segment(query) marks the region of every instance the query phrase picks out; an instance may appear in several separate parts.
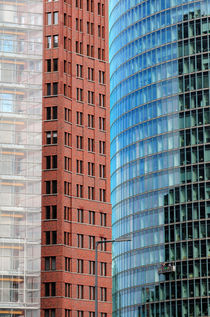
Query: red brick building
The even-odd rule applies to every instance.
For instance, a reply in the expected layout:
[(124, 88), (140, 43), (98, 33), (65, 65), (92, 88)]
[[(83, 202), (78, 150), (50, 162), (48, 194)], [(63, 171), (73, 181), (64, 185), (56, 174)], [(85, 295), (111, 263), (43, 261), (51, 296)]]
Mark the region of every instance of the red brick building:
[[(110, 156), (109, 125), (109, 75), (108, 52), (108, 1), (104, 0), (62, 0), (44, 2), (44, 43), (43, 114), (43, 161), (42, 240), (41, 317), (93, 317), (95, 309), (94, 305), (95, 261), (95, 242), (102, 239), (111, 239), (110, 171), (109, 160)], [(111, 277), (111, 244), (103, 244), (104, 248), (99, 253), (98, 264), (99, 285), (98, 292), (100, 317), (110, 317), (112, 312)]]

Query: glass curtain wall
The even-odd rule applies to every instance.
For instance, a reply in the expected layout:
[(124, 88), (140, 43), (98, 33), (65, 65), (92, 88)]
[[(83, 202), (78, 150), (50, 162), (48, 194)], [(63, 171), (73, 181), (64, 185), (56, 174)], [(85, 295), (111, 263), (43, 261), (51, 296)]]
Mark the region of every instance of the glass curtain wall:
[(40, 270), (41, 206), (41, 153), (42, 78), (42, 0), (31, 1), (27, 0), (7, 1), (2, 0), (0, 4), (0, 316), (8, 317), (13, 316), (25, 316), (36, 317), (40, 316), (39, 310), (40, 302)]
[(113, 211), (113, 239), (132, 233), (132, 243), (113, 244), (113, 316), (187, 317), (210, 316), (210, 226), (210, 126), (209, 83), (210, 23), (210, 1), (158, 0), (122, 0), (118, 1), (110, 0), (110, 54), (111, 90), (111, 184)]

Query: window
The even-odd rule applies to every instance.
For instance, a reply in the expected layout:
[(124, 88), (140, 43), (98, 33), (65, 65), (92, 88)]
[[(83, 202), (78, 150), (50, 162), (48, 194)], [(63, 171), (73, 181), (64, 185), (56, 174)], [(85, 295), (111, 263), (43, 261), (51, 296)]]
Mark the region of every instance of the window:
[(53, 38), (53, 47), (56, 48), (58, 47), (58, 35), (54, 35)]
[[(101, 247), (100, 250), (102, 251), (106, 251), (106, 243), (101, 243), (100, 246)], [(105, 241), (108, 239), (101, 237), (100, 239), (101, 241)]]
[(100, 297), (101, 301), (107, 301), (107, 289), (105, 287), (101, 287), (100, 290), (101, 296)]
[(95, 225), (95, 211), (89, 211), (89, 224)]
[(93, 200), (94, 200), (94, 187), (88, 186), (88, 199)]
[(89, 317), (95, 317), (95, 312), (89, 312)]
[(89, 261), (89, 274), (94, 275), (95, 273), (95, 261)]
[(64, 120), (68, 122), (71, 122), (71, 110), (67, 108), (64, 108), (65, 112), (64, 110)]
[(76, 136), (76, 145), (77, 149), (83, 149), (83, 137), (81, 136)]
[(95, 172), (94, 174), (95, 166), (94, 168), (94, 163), (90, 162), (88, 162), (88, 176), (94, 176)]
[(52, 270), (56, 270), (56, 257), (52, 256), (54, 257), (47, 257), (43, 258), (45, 259), (45, 270), (48, 271)]
[(51, 83), (47, 83), (46, 86), (46, 94), (47, 96), (51, 96)]
[(67, 37), (64, 36), (64, 49), (67, 49)]
[(53, 95), (57, 95), (58, 93), (58, 83), (56, 82), (54, 83), (53, 84)]
[(57, 180), (54, 180), (50, 181), (45, 181), (46, 193), (47, 194), (57, 194)]
[(71, 310), (67, 309), (65, 309), (65, 317), (71, 317)]
[(82, 42), (80, 42), (76, 41), (75, 46), (76, 53), (81, 54), (82, 54)]
[(75, 21), (75, 27), (77, 31), (79, 30), (78, 23), (78, 18), (76, 18)]
[(100, 275), (102, 276), (106, 276), (107, 274), (107, 263), (103, 262), (101, 262), (100, 265)]
[(84, 261), (82, 259), (78, 259), (77, 262), (77, 273), (83, 273)]
[(56, 169), (57, 167), (57, 155), (52, 155), (54, 156), (46, 156), (45, 159), (46, 165), (46, 169)]
[(88, 80), (93, 81), (94, 81), (94, 69), (89, 67), (88, 68)]
[(99, 94), (99, 106), (101, 107), (105, 107), (105, 95), (101, 94)]
[(89, 300), (95, 300), (95, 287), (91, 286), (89, 286)]
[(84, 173), (83, 172), (83, 161), (81, 160), (76, 160), (76, 172), (80, 174)]
[(106, 190), (104, 189), (99, 189), (99, 200), (103, 202), (106, 202)]
[[(102, 16), (106, 15), (105, 14), (105, 7), (103, 3), (102, 5)], [(100, 316), (103, 317), (107, 317), (105, 316)]]
[(52, 43), (51, 36), (47, 36), (47, 42), (46, 40), (47, 48), (52, 48)]
[(90, 34), (90, 22), (88, 20), (87, 25), (87, 34)]
[(64, 73), (67, 73), (67, 62), (68, 61), (64, 60)]
[(89, 236), (89, 249), (95, 249), (95, 236)]
[(90, 138), (88, 138), (88, 151), (90, 152), (94, 152), (94, 139)]
[(71, 258), (65, 257), (65, 271), (70, 272), (71, 270)]
[(47, 72), (51, 72), (51, 59), (47, 59), (46, 61), (47, 67)]
[(100, 71), (99, 69), (99, 83), (101, 84), (105, 84), (105, 72), (104, 71)]
[(101, 35), (104, 40), (105, 37), (105, 29), (103, 25), (102, 28)]
[(102, 26), (98, 25), (98, 37), (101, 37), (101, 27)]
[(57, 219), (57, 205), (52, 205), (54, 206), (45, 206), (45, 218), (48, 219)]
[(79, 299), (83, 299), (84, 297), (84, 286), (82, 285), (77, 285), (77, 298)]
[(78, 8), (82, 9), (82, 1), (84, 0), (75, 0), (75, 6)]
[(45, 296), (56, 296), (56, 284), (55, 282), (51, 282), (49, 283), (45, 283)]
[(64, 232), (64, 245), (70, 245), (71, 244), (70, 239), (70, 233), (68, 232)]
[(46, 120), (56, 120), (57, 118), (57, 106), (54, 106), (50, 107), (46, 107)]
[(77, 184), (76, 185), (76, 193), (77, 197), (82, 198), (83, 198), (83, 185)]
[(77, 209), (77, 221), (81, 223), (83, 223), (84, 219), (84, 213), (83, 209)]
[(76, 97), (77, 101), (82, 102), (83, 100), (83, 89), (79, 88), (76, 88)]
[(64, 159), (64, 170), (69, 171), (73, 170), (72, 169), (71, 164), (71, 158), (65, 156)]
[(47, 15), (47, 21), (46, 19), (47, 25), (51, 25), (51, 16), (52, 16), (50, 12), (48, 12)]
[(71, 284), (69, 283), (65, 283), (65, 297), (71, 298)]
[(99, 141), (99, 153), (101, 154), (105, 154), (105, 141)]
[(69, 182), (64, 181), (64, 195), (66, 195), (70, 196), (71, 194), (71, 183)]
[(79, 125), (83, 125), (83, 113), (82, 112), (78, 112), (77, 110), (76, 115), (76, 123)]
[(67, 146), (71, 146), (72, 145), (71, 138), (72, 137), (70, 133), (66, 132), (64, 132), (64, 145)]
[(101, 117), (99, 117), (99, 128), (100, 130), (105, 131), (105, 118)]
[(58, 12), (53, 12), (53, 24), (58, 24)]
[(56, 244), (57, 242), (57, 231), (45, 231), (46, 244)]
[(84, 312), (82, 311), (77, 311), (77, 317), (84, 317)]
[(77, 247), (79, 248), (83, 248), (84, 246), (84, 235), (82, 234), (77, 234)]
[(101, 313), (101, 317), (107, 317), (107, 313)]
[(58, 58), (54, 58), (56, 59), (53, 59), (53, 71), (58, 71)]
[(67, 26), (67, 15), (68, 14), (64, 13), (64, 26)]
[(94, 115), (88, 114), (88, 127), (90, 128), (94, 128)]
[[(88, 43), (87, 48), (87, 56), (90, 57), (94, 57), (94, 46), (91, 45), (91, 47)], [(91, 28), (91, 32), (92, 34), (92, 30)]]
[(56, 310), (54, 309), (45, 309), (44, 312), (44, 317), (55, 317), (56, 315)]
[(102, 14), (101, 13), (101, 5), (102, 4), (98, 3), (98, 15)]
[(106, 213), (102, 213), (101, 211), (100, 216), (100, 225), (102, 226), (106, 226)]
[(69, 222), (70, 218), (70, 207), (68, 207), (64, 206), (64, 220), (68, 220)]
[(77, 64), (76, 67), (76, 73), (78, 78), (82, 78), (83, 76), (83, 66), (79, 64)]
[(99, 177), (104, 178), (106, 177), (106, 172), (105, 165), (99, 164)]

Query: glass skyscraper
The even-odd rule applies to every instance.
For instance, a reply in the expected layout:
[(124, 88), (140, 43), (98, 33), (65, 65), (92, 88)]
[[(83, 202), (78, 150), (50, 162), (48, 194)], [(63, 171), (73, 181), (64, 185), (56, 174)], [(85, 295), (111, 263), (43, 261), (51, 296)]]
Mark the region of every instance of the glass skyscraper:
[(162, 0), (110, 0), (110, 60), (111, 82), (111, 190), (113, 209), (113, 239), (132, 233), (133, 240), (129, 243), (117, 243), (113, 245), (113, 316), (164, 317), (174, 316), (185, 317), (210, 316), (210, 108), (209, 99), (210, 1)]
[(4, 317), (19, 316), (36, 317), (40, 316), (40, 265), (41, 213), (41, 154), (42, 100), (42, 0), (31, 1), (27, 0), (7, 1), (2, 0), (0, 4), (0, 190), (0, 316)]

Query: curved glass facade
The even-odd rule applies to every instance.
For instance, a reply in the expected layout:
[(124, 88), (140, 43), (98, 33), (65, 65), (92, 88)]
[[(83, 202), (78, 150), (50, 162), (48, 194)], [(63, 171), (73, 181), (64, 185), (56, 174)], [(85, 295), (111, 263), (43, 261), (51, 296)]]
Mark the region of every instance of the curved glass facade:
[(210, 24), (210, 1), (161, 0), (110, 0), (110, 50), (111, 92), (111, 193), (113, 209), (113, 239), (132, 233), (133, 240), (129, 243), (117, 243), (113, 245), (113, 316), (164, 316), (193, 317), (210, 315), (210, 240), (210, 107), (209, 102)]

